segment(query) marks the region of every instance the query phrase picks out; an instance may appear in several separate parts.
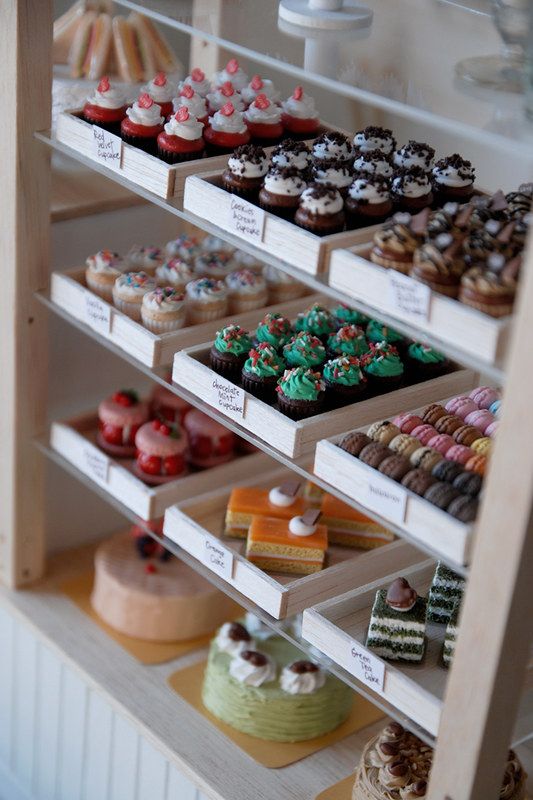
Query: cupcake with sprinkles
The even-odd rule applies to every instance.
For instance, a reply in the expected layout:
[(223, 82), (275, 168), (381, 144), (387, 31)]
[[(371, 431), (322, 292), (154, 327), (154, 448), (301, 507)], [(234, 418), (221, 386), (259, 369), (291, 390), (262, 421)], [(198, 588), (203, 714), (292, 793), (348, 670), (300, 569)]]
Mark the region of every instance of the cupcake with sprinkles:
[(405, 364), (406, 370), (412, 381), (430, 379), (443, 374), (449, 369), (449, 363), (445, 355), (429, 346), (420, 342), (412, 342), (407, 348), (405, 356)]
[(127, 268), (126, 262), (121, 258), (119, 254), (109, 250), (102, 250), (88, 257), (86, 263), (85, 280), (90, 290), (108, 302), (112, 302), (112, 296), (113, 286), (116, 280)]
[(274, 347), (266, 343), (261, 343), (250, 350), (242, 369), (241, 380), (243, 388), (248, 392), (262, 400), (270, 402), (275, 401), (277, 383), (285, 368), (283, 361)]
[(201, 252), (201, 247), (198, 239), (194, 236), (190, 236), (187, 234), (182, 234), (170, 241), (165, 245), (164, 252), (167, 259), (174, 258), (179, 258), (190, 264), (194, 264), (194, 260)]
[(144, 295), (141, 306), (141, 315), (144, 326), (153, 333), (162, 334), (177, 330), (184, 326), (186, 317), (185, 295), (173, 288), (168, 287), (158, 287)]
[(362, 328), (352, 324), (349, 324), (342, 327), (336, 332), (330, 335), (327, 342), (328, 354), (331, 358), (336, 358), (343, 356), (359, 357), (369, 352), (369, 345)]
[(325, 404), (325, 384), (320, 373), (309, 368), (301, 366), (286, 370), (276, 386), (278, 408), (285, 415), (295, 420), (303, 419), (321, 413)]
[(335, 319), (340, 327), (347, 325), (354, 325), (362, 327), (366, 327), (366, 326), (370, 320), (366, 315), (356, 309), (352, 308), (345, 304), (342, 303), (331, 310), (332, 315)]
[(186, 287), (186, 295), (188, 307), (188, 319), (190, 324), (199, 324), (218, 319), (226, 315), (228, 304), (228, 292), (224, 282), (210, 278), (205, 277), (189, 282)]
[(377, 319), (371, 319), (366, 328), (366, 337), (370, 343), (377, 344), (381, 342), (385, 342), (388, 344), (394, 345), (399, 352), (403, 352), (405, 344), (405, 339), (399, 332), (389, 326), (385, 325)]
[(277, 350), (281, 349), (289, 340), (292, 335), (292, 326), (289, 320), (278, 313), (268, 313), (263, 318), (257, 327), (255, 337), (256, 346), (265, 343)]
[(232, 252), (220, 250), (218, 251), (210, 251), (206, 250), (195, 259), (194, 268), (195, 273), (199, 276), (204, 276), (218, 280), (222, 280), (235, 269), (235, 265)]
[(225, 282), (228, 289), (229, 313), (240, 313), (263, 307), (267, 304), (267, 286), (263, 276), (248, 269), (243, 269), (232, 272), (225, 278)]
[(323, 376), (326, 392), (326, 400), (329, 406), (334, 408), (342, 406), (355, 401), (365, 394), (367, 386), (367, 381), (361, 369), (361, 360), (354, 356), (341, 356), (326, 362), (323, 369)]
[(210, 351), (210, 364), (213, 370), (232, 381), (237, 383), (240, 378), (242, 369), (252, 345), (248, 332), (238, 325), (230, 324), (217, 332), (213, 345)]
[(174, 257), (169, 259), (161, 265), (157, 267), (155, 274), (156, 280), (159, 286), (165, 286), (170, 287), (179, 292), (183, 292), (188, 282), (195, 279), (195, 275), (192, 266), (187, 262), (178, 257)]
[(116, 279), (112, 291), (114, 304), (116, 308), (137, 322), (141, 322), (141, 307), (144, 295), (155, 290), (156, 286), (156, 282), (154, 278), (148, 275), (146, 272), (141, 271), (139, 272), (128, 272), (123, 274)]
[(403, 380), (404, 370), (404, 366), (398, 354), (396, 348), (384, 341), (375, 344), (371, 343), (369, 347), (369, 356), (365, 361), (363, 367), (364, 374), (368, 381), (369, 388), (374, 394), (378, 394), (391, 391), (400, 387)]
[(304, 331), (320, 338), (325, 345), (330, 334), (336, 331), (338, 327), (334, 316), (328, 309), (315, 302), (314, 304), (305, 311), (298, 315), (295, 324), (295, 328), (296, 332)]
[(288, 366), (291, 367), (301, 366), (308, 367), (318, 367), (326, 360), (326, 350), (320, 339), (307, 332), (300, 332), (289, 341), (283, 348), (283, 356)]
[(153, 246), (145, 246), (133, 245), (130, 249), (126, 256), (126, 260), (129, 266), (132, 271), (143, 271), (151, 275), (155, 273), (157, 267), (161, 265), (163, 261), (163, 254), (160, 248)]

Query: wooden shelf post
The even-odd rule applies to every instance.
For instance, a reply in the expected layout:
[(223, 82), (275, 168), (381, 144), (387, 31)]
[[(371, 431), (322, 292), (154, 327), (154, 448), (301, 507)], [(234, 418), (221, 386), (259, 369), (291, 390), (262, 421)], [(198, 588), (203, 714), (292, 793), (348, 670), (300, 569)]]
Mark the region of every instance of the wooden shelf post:
[(38, 578), (43, 573), (44, 555), (44, 510), (43, 467), (32, 441), (35, 435), (43, 432), (46, 416), (46, 387), (47, 365), (46, 313), (34, 299), (34, 292), (47, 286), (49, 267), (49, 155), (46, 148), (35, 140), (33, 131), (50, 127), (51, 94), (52, 0), (13, 0), (0, 3), (0, 51), (3, 55), (0, 73), (0, 100), (5, 112), (0, 131), (0, 150), (2, 154), (2, 176), (0, 204), (0, 251), (2, 258), (3, 289), (0, 318), (1, 375), (0, 380), (0, 476), (0, 577), (8, 586), (18, 586)]

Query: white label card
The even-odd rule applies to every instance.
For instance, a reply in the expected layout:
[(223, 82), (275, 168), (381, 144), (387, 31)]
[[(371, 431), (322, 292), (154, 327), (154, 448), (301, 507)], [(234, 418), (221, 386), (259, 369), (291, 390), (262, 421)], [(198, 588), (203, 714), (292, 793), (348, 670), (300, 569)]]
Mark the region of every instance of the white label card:
[(362, 500), (369, 507), (387, 519), (400, 524), (404, 523), (407, 497), (406, 491), (401, 487), (385, 477), (381, 477), (378, 473), (367, 477), (365, 496)]
[(245, 403), (246, 397), (243, 389), (217, 375), (213, 379), (211, 389), (211, 404), (229, 416), (237, 419), (245, 417)]
[(112, 169), (117, 170), (121, 169), (123, 143), (120, 137), (107, 131), (102, 128), (92, 125), (93, 141), (93, 154), (96, 159)]
[(228, 226), (230, 231), (233, 231), (243, 238), (258, 242), (262, 242), (265, 217), (265, 212), (260, 208), (235, 195), (231, 195), (230, 206), (228, 216)]
[(233, 552), (222, 545), (220, 541), (214, 537), (206, 536), (203, 542), (201, 556), (202, 562), (214, 572), (227, 579), (232, 579), (233, 575)]
[(85, 308), (87, 324), (101, 333), (109, 333), (111, 325), (111, 316), (112, 310), (109, 305), (90, 292), (85, 292)]
[(98, 484), (107, 484), (108, 480), (109, 466), (109, 460), (106, 455), (96, 450), (89, 447), (86, 447), (83, 452), (84, 461), (89, 473)]
[(385, 673), (385, 664), (356, 641), (351, 640), (349, 643), (349, 671), (359, 680), (377, 692), (383, 692)]
[(431, 290), (428, 286), (413, 279), (394, 270), (388, 270), (389, 282), (389, 300), (394, 309), (404, 315), (418, 322), (429, 320), (431, 299)]

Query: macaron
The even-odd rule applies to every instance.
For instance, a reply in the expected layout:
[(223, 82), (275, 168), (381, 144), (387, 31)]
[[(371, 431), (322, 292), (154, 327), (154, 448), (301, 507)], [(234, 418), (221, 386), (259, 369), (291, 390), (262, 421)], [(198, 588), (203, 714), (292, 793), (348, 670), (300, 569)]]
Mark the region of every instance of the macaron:
[(448, 450), (446, 454), (446, 458), (459, 464), (466, 465), (467, 462), (474, 454), (471, 448), (461, 445), (456, 444)]
[(430, 486), (434, 484), (436, 481), (429, 472), (419, 468), (415, 468), (406, 473), (401, 482), (403, 486), (418, 495), (423, 496)]
[(478, 503), (477, 499), (465, 495), (461, 495), (450, 502), (446, 510), (451, 515), (462, 522), (467, 523), (473, 522), (477, 515), (478, 507)]
[(464, 420), (467, 414), (470, 413), (478, 408), (475, 402), (467, 396), (459, 396), (448, 401), (445, 408), (448, 413), (456, 415)]
[(472, 443), (471, 448), (476, 454), (485, 455), (489, 455), (492, 445), (492, 441), (489, 436), (485, 436), (478, 439)]
[(419, 416), (407, 412), (402, 414), (401, 414), (394, 418), (393, 423), (403, 433), (411, 434), (416, 427), (421, 425), (423, 421)]
[(393, 438), (389, 445), (390, 449), (399, 454), (409, 458), (414, 451), (420, 447), (420, 442), (414, 437), (407, 434), (400, 434)]
[(445, 409), (442, 405), (436, 404), (435, 403), (427, 406), (422, 413), (423, 422), (431, 425), (435, 425), (436, 421), (447, 413)]
[(489, 409), (494, 402), (500, 398), (500, 393), (496, 390), (490, 387), (485, 386), (481, 386), (473, 389), (469, 396), (476, 404), (479, 409)]
[(359, 457), (361, 461), (369, 466), (377, 469), (382, 461), (392, 454), (390, 450), (387, 446), (377, 442), (371, 442), (364, 447), (361, 451)]
[(474, 472), (464, 471), (456, 477), (452, 484), (453, 487), (463, 494), (472, 497), (476, 497), (481, 490), (483, 482), (482, 476)]
[(469, 425), (473, 425), (484, 433), (490, 424), (496, 420), (489, 410), (478, 410), (470, 413), (465, 419), (465, 423)]
[(488, 425), (484, 432), (486, 436), (491, 437), (493, 437), (496, 433), (499, 427), (499, 422), (498, 420), (494, 420), (493, 422)]
[(434, 505), (443, 510), (446, 510), (447, 508), (454, 499), (462, 495), (448, 483), (442, 482), (436, 482), (425, 491), (424, 498)]
[(442, 433), (452, 435), (454, 431), (458, 428), (463, 424), (463, 420), (459, 417), (455, 415), (447, 414), (438, 419), (435, 424), (435, 427), (438, 433)]
[(426, 423), (421, 424), (423, 425), (419, 425), (410, 433), (419, 440), (422, 445), (427, 445), (430, 439), (435, 436), (437, 432), (433, 426)]
[(458, 428), (453, 434), (453, 438), (457, 444), (462, 444), (470, 447), (477, 439), (482, 438), (480, 430), (474, 426), (465, 424)]
[(459, 475), (463, 474), (464, 470), (458, 463), (444, 459), (435, 465), (432, 471), (432, 475), (436, 480), (452, 483)]
[(401, 455), (394, 454), (385, 458), (379, 465), (378, 470), (379, 471), (388, 477), (399, 482), (411, 469), (411, 465), (408, 459)]
[(370, 438), (366, 433), (355, 431), (354, 432), (347, 434), (340, 443), (339, 447), (353, 456), (358, 457), (361, 451), (367, 444), (372, 443)]
[(499, 415), (501, 405), (501, 401), (502, 400), (498, 399), (493, 402), (489, 408), (489, 411), (493, 414), (497, 416)]
[(374, 441), (387, 445), (400, 433), (400, 429), (395, 425), (386, 419), (385, 421), (377, 422), (370, 426), (366, 434)]
[(476, 473), (483, 476), (485, 473), (487, 462), (487, 457), (483, 455), (475, 454), (466, 462), (465, 467), (466, 469)]
[(424, 453), (415, 452), (412, 457), (412, 464), (417, 466), (420, 468), (425, 470), (429, 473), (431, 473), (434, 467), (439, 463), (442, 458), (440, 454), (431, 448), (427, 447), (422, 449)]
[(455, 445), (455, 440), (449, 435), (441, 433), (442, 434), (437, 434), (428, 441), (428, 446), (432, 448), (439, 453), (445, 457), (449, 449)]

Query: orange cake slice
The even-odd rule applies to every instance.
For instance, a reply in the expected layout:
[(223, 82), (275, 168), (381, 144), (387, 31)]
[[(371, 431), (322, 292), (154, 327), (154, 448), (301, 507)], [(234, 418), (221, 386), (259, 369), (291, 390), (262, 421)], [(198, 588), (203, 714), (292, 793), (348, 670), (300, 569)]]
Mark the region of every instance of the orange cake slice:
[(228, 502), (225, 521), (225, 534), (230, 537), (241, 538), (246, 538), (253, 515), (289, 520), (292, 516), (304, 514), (305, 506), (304, 500), (296, 496), (299, 488), (299, 483), (295, 481), (289, 481), (270, 490), (251, 487), (238, 487), (233, 489)]
[(294, 516), (289, 520), (283, 520), (270, 517), (253, 516), (248, 532), (246, 554), (249, 560), (266, 571), (294, 574), (309, 574), (320, 571), (323, 567), (328, 544), (328, 535), (326, 525), (316, 523), (320, 514), (319, 510), (310, 509), (302, 515)]
[(393, 533), (349, 505), (341, 501), (329, 493), (325, 493), (321, 501), (322, 523), (327, 526), (330, 544), (335, 544), (366, 549), (372, 549), (383, 545), (392, 542), (395, 538)]
[(308, 479), (304, 486), (303, 494), (304, 500), (312, 507), (320, 509), (322, 498), (325, 493), (323, 489)]

